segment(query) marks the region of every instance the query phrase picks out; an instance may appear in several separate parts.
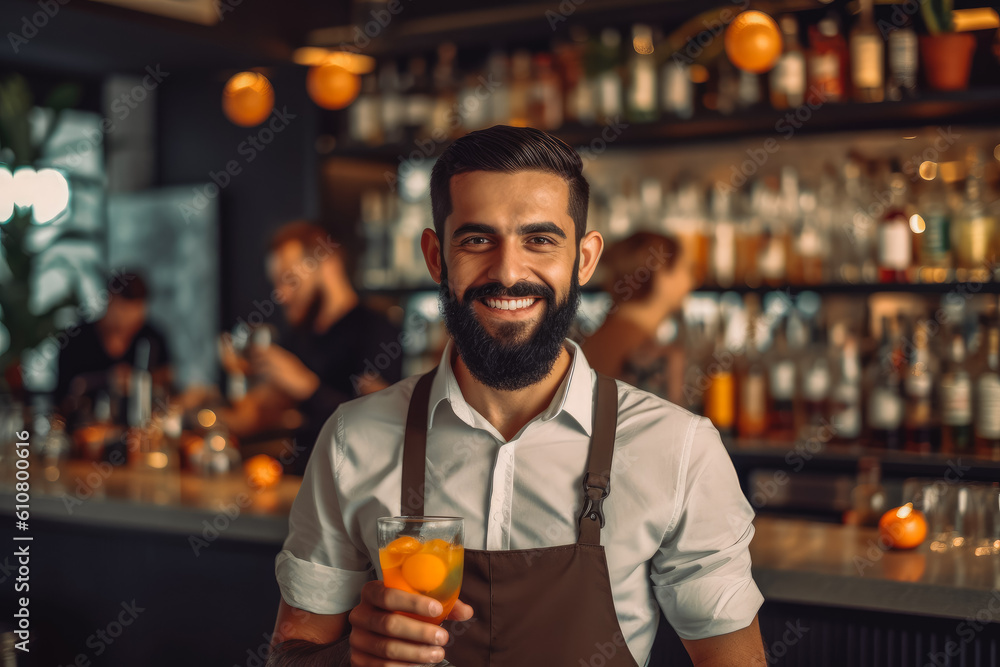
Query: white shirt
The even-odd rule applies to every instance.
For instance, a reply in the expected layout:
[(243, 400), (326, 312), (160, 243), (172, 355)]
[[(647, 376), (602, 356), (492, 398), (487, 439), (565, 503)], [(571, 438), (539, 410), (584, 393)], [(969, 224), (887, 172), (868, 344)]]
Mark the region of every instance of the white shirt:
[[(764, 599), (751, 576), (752, 509), (742, 493), (731, 461), (712, 423), (662, 399), (618, 381), (619, 410), (610, 495), (604, 504), (607, 525), (601, 530), (618, 621), (636, 663), (645, 664), (655, 636), (659, 607), (682, 639), (701, 639), (748, 627)], [(509, 441), (465, 401), (451, 367), (451, 344), (446, 348), (431, 388), (426, 457), (425, 514), (465, 517), (465, 546), (482, 550), (527, 549), (576, 543), (582, 502), (582, 484), (589, 448), (596, 377), (576, 343), (566, 340), (573, 362), (550, 405)], [(290, 514), (290, 532), (276, 560), (276, 577), (284, 600), (292, 606), (323, 615), (347, 612), (359, 603), (361, 588), (378, 570), (376, 518), (400, 515), (403, 435), (409, 400), (418, 376), (410, 377), (388, 388), (341, 405), (323, 427)]]

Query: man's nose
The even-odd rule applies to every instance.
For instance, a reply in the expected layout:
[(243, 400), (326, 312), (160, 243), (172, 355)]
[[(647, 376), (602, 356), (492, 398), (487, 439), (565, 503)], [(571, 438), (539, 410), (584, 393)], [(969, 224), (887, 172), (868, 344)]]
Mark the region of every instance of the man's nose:
[(488, 278), (500, 283), (506, 287), (511, 287), (517, 283), (528, 279), (530, 272), (528, 268), (524, 250), (516, 243), (503, 243), (493, 255), (493, 260), (488, 273)]

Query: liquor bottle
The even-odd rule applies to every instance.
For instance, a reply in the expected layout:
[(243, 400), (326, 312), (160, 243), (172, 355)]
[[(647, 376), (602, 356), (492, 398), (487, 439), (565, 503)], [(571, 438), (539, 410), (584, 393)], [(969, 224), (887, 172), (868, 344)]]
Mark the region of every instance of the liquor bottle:
[(396, 144), (403, 141), (403, 125), (405, 118), (405, 104), (400, 92), (400, 82), (396, 62), (388, 59), (381, 67), (379, 73), (380, 109), (380, 117), (384, 142), (388, 144)]
[(454, 122), (454, 117), (457, 100), (458, 82), (455, 75), (456, 46), (450, 42), (444, 42), (438, 46), (437, 53), (438, 57), (433, 72), (434, 102), (431, 114), (431, 130), (430, 135), (435, 137), (442, 136), (450, 138), (457, 138), (461, 133), (462, 129), (459, 123)]
[[(722, 436), (733, 436), (736, 424), (736, 393), (732, 352), (728, 349), (726, 332), (727, 326), (719, 326), (713, 359), (709, 367), (708, 386), (704, 396), (705, 416), (709, 418)], [(732, 326), (732, 319), (727, 325)]]
[(810, 51), (808, 61), (808, 85), (807, 100), (812, 106), (828, 102), (839, 102), (845, 99), (847, 87), (846, 80), (848, 60), (848, 51), (846, 42), (840, 31), (840, 27), (836, 14), (831, 13), (821, 20), (817, 25), (809, 27)]
[(976, 386), (975, 449), (977, 455), (994, 460), (1000, 460), (1000, 329), (995, 322), (990, 328), (987, 338), (987, 358), (986, 367), (978, 377)]
[(668, 58), (664, 63), (661, 69), (661, 103), (664, 113), (684, 119), (688, 119), (693, 116), (694, 108), (694, 84), (691, 78), (691, 69), (689, 64), (680, 59)]
[(380, 116), (378, 88), (378, 82), (375, 74), (367, 74), (362, 79), (361, 92), (356, 100), (349, 108), (349, 136), (353, 141), (371, 146), (382, 144), (382, 132), (380, 124)]
[(764, 186), (762, 181), (756, 180), (750, 188), (750, 199), (747, 214), (743, 216), (737, 230), (736, 269), (736, 281), (752, 287), (758, 287), (762, 281), (759, 259), (761, 254), (764, 238), (761, 205), (764, 194)]
[[(578, 98), (581, 86), (585, 80), (583, 64), (583, 43), (575, 40), (568, 42), (558, 42), (554, 48), (555, 58), (563, 87), (564, 113), (564, 122), (569, 123), (583, 123), (579, 111), (580, 102)], [(576, 26), (575, 36), (579, 36), (582, 40), (586, 40), (586, 30), (581, 26)]]
[(925, 328), (918, 328), (913, 338), (913, 346), (904, 382), (906, 407), (905, 420), (905, 449), (911, 452), (927, 454), (935, 449), (936, 433), (935, 434), (934, 375), (933, 362), (928, 344), (928, 338)]
[(786, 327), (782, 321), (775, 328), (774, 342), (768, 355), (767, 364), (769, 370), (768, 383), (770, 401), (768, 435), (770, 439), (787, 441), (796, 439), (795, 407), (798, 372), (796, 362), (787, 343)]
[(539, 53), (534, 56), (534, 75), (529, 96), (529, 117), (531, 126), (547, 130), (553, 130), (559, 128), (563, 122), (562, 86), (558, 75), (553, 68), (551, 55), (547, 53)]
[(833, 442), (840, 444), (857, 443), (861, 436), (862, 426), (862, 403), (861, 371), (857, 340), (849, 335), (845, 341), (841, 352), (839, 368), (834, 386), (831, 392), (831, 421), (834, 431)]
[(918, 221), (918, 229), (922, 226), (923, 230), (918, 236), (918, 260), (921, 267), (920, 273), (922, 282), (945, 282), (948, 277), (948, 272), (951, 268), (951, 241), (950, 237), (951, 215), (948, 199), (948, 191), (942, 175), (938, 173), (929, 183), (918, 201), (919, 214), (922, 225)]
[(407, 76), (401, 89), (401, 94), (404, 101), (404, 124), (409, 140), (422, 139), (429, 135), (435, 102), (433, 90), (428, 72), (426, 59), (422, 57), (414, 57), (409, 60)]
[(878, 350), (867, 371), (869, 390), (866, 415), (869, 446), (882, 449), (897, 450), (901, 449), (903, 444), (903, 424), (904, 406), (901, 388), (901, 371), (895, 342), (889, 317), (883, 316), (882, 321), (882, 339)]
[(858, 470), (855, 485), (851, 493), (851, 510), (845, 512), (844, 523), (850, 525), (877, 526), (881, 517), (886, 510), (887, 501), (885, 490), (881, 482), (881, 462), (876, 456), (861, 456), (858, 461)]
[(783, 36), (783, 52), (770, 74), (770, 98), (772, 106), (776, 109), (784, 109), (797, 107), (803, 104), (806, 88), (806, 68), (805, 55), (798, 38), (798, 24), (794, 15), (785, 15), (780, 18), (780, 25)]
[(756, 328), (759, 322), (755, 312), (748, 320), (738, 386), (739, 396), (738, 405), (738, 433), (741, 438), (755, 438), (763, 436), (767, 429), (767, 389), (766, 372), (757, 343)]
[(860, 0), (860, 16), (850, 35), (850, 55), (853, 95), (856, 102), (882, 102), (884, 97), (884, 44), (882, 36), (875, 26), (874, 18), (873, 0)]
[(487, 60), (487, 80), (499, 83), (488, 98), (488, 125), (504, 124), (511, 125), (511, 94), (512, 84), (510, 77), (508, 58), (505, 52), (501, 50), (495, 50), (490, 53)]
[(890, 200), (878, 224), (878, 271), (879, 283), (902, 283), (908, 281), (907, 272), (912, 265), (913, 245), (912, 233), (906, 209), (907, 197), (906, 179), (901, 172), (898, 164), (894, 161), (891, 174), (888, 179), (888, 188), (880, 198)]
[(627, 114), (628, 119), (635, 122), (648, 122), (658, 119), (657, 76), (657, 69), (653, 43), (653, 31), (648, 25), (637, 24), (632, 27), (632, 50), (629, 56), (628, 69)]
[(731, 193), (727, 188), (715, 187), (712, 192), (713, 234), (711, 240), (711, 276), (713, 283), (721, 287), (730, 287), (734, 283), (736, 266), (736, 225), (734, 220)]
[(761, 90), (761, 75), (744, 70), (740, 70), (737, 89), (737, 107), (741, 109), (746, 109), (754, 107), (761, 103), (763, 98)]
[(770, 188), (764, 188), (759, 202), (761, 217), (763, 223), (762, 236), (758, 261), (761, 278), (765, 284), (775, 287), (783, 286), (787, 281), (788, 229), (787, 222), (781, 212), (781, 197)]
[(892, 30), (888, 37), (888, 64), (889, 74), (887, 95), (888, 99), (896, 101), (912, 97), (916, 94), (918, 59), (918, 40), (908, 13), (903, 12), (904, 20), (903, 25)]
[(607, 124), (612, 122), (621, 115), (623, 102), (622, 79), (619, 69), (621, 62), (621, 35), (615, 28), (605, 28), (601, 33), (600, 40), (601, 68), (597, 77), (598, 97), (598, 119)]
[(990, 261), (997, 259), (990, 256), (997, 232), (997, 221), (983, 204), (984, 186), (984, 166), (976, 147), (970, 147), (967, 162), (969, 166), (966, 181), (965, 200), (961, 210), (954, 220), (952, 227), (952, 243), (957, 268), (961, 270), (963, 275), (959, 280), (985, 281), (990, 277)]
[(464, 76), (462, 86), (459, 91), (458, 96), (459, 109), (461, 110), (462, 126), (465, 131), (472, 131), (484, 128), (489, 126), (490, 109), (486, 101), (480, 99), (481, 85), (479, 79), (475, 74), (470, 72)]
[(964, 336), (956, 332), (952, 337), (950, 353), (947, 360), (947, 364), (941, 380), (941, 411), (942, 425), (941, 452), (949, 454), (967, 454), (973, 452), (973, 442), (972, 381), (966, 365), (966, 353)]
[(809, 326), (811, 333), (806, 355), (803, 360), (801, 387), (803, 411), (803, 425), (799, 433), (801, 440), (808, 441), (819, 438), (825, 427), (829, 422), (830, 410), (829, 402), (831, 386), (830, 369), (825, 332), (820, 323), (814, 319)]

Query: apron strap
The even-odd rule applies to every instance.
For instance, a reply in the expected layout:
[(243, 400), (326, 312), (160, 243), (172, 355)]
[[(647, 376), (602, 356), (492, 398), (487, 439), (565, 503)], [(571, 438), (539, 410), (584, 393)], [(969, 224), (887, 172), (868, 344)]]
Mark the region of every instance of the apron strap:
[[(606, 523), (602, 504), (610, 492), (610, 481), (618, 412), (618, 395), (616, 381), (611, 377), (598, 373), (591, 440), (586, 473), (583, 479), (584, 506), (579, 519), (580, 529), (578, 543), (600, 545), (600, 531)], [(426, 442), (430, 392), (437, 367), (418, 379), (410, 400), (405, 430), (402, 463), (401, 516), (423, 516), (424, 508), (426, 457)]]
[(603, 503), (610, 493), (610, 482), (618, 413), (618, 396), (616, 380), (598, 372), (597, 379), (592, 435), (588, 458), (587, 470), (583, 479), (583, 509), (579, 518), (580, 529), (578, 543), (583, 544), (600, 545), (600, 531), (605, 525)]
[(418, 379), (409, 403), (405, 432), (402, 465), (401, 516), (424, 516), (424, 493), (426, 458), (426, 444), (430, 391), (437, 368), (436, 367)]

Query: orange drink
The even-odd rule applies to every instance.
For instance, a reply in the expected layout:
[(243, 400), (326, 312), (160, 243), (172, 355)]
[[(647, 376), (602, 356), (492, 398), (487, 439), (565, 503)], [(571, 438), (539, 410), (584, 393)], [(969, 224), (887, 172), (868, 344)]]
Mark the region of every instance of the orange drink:
[(389, 587), (431, 597), (442, 603), (443, 611), (440, 616), (432, 618), (400, 613), (438, 625), (448, 616), (458, 598), (461, 586), (464, 561), (463, 532), (462, 519), (447, 517), (393, 517), (378, 519), (379, 559), (384, 584)]

